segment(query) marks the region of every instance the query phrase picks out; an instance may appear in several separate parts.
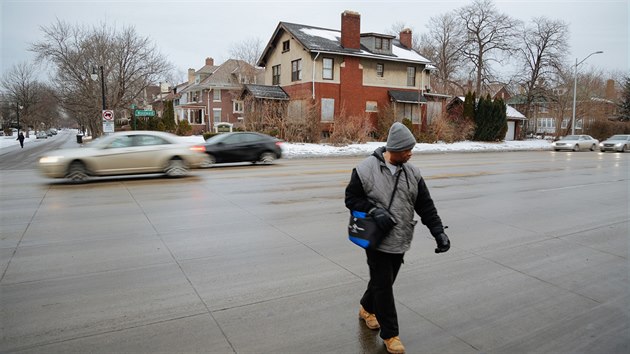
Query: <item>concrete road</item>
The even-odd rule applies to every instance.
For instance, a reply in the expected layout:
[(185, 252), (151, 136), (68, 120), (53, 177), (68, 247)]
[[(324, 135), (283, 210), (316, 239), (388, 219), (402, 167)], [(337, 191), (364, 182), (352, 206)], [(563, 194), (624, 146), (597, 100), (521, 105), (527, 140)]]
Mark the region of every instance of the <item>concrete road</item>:
[[(25, 142), (24, 148), (20, 148), (19, 142), (16, 141), (14, 145), (0, 149), (0, 169), (4, 170), (27, 169), (34, 169), (39, 156), (51, 150), (66, 148), (73, 148), (81, 146), (76, 141), (76, 130), (59, 130), (58, 134), (46, 139), (30, 139)], [(14, 140), (14, 137), (1, 137), (6, 139), (7, 138)]]
[[(1, 170), (0, 266), (1, 352), (40, 353), (90, 352), (95, 353), (385, 353), (377, 332), (368, 330), (358, 319), (358, 304), (369, 275), (363, 252), (345, 239), (348, 214), (342, 201), (351, 169), (361, 158), (281, 160), (272, 166), (217, 167), (193, 172), (193, 176), (181, 179), (149, 178), (117, 178), (79, 185), (50, 182), (31, 169)], [(411, 251), (407, 255), (395, 287), (402, 339), (409, 353), (628, 353), (630, 349), (630, 300), (628, 274), (629, 154), (586, 152), (513, 152), (495, 153), (436, 154), (416, 156), (411, 161), (421, 167), (453, 244), (451, 251), (440, 255), (433, 254), (434, 242), (424, 226), (417, 227)]]

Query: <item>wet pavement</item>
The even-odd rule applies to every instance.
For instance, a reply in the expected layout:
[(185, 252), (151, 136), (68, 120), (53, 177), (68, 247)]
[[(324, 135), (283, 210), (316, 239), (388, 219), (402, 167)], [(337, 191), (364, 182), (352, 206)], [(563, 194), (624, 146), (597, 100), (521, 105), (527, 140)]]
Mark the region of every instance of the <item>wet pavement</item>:
[[(332, 158), (326, 159), (282, 160), (272, 166), (232, 166), (200, 170), (181, 180), (152, 177), (114, 178), (77, 185), (43, 179), (32, 169), (0, 170), (1, 193), (0, 248), (1, 352), (48, 353), (88, 352), (97, 353), (385, 353), (377, 332), (369, 330), (358, 320), (358, 302), (368, 278), (364, 254), (344, 237), (348, 214), (342, 196), (352, 168), (361, 158)], [(395, 286), (402, 340), (409, 353), (627, 353), (630, 348), (630, 295), (628, 277), (629, 154), (532, 152), (435, 154), (414, 157), (413, 162), (421, 167), (454, 246), (447, 254), (433, 254), (434, 242), (420, 224)]]

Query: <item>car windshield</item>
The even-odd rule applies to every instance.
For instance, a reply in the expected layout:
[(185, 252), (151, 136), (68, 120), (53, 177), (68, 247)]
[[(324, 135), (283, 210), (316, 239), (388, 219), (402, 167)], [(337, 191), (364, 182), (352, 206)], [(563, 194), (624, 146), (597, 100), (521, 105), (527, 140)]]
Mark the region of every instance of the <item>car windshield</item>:
[(562, 140), (579, 140), (579, 136), (575, 135), (570, 135), (568, 136), (567, 136), (561, 139)]
[(624, 135), (615, 135), (611, 137), (607, 140), (624, 140), (622, 141), (628, 140), (628, 136)]
[(102, 136), (97, 138), (87, 143), (87, 146), (94, 148), (102, 148), (108, 145), (111, 141), (113, 139), (111, 135), (107, 136), (108, 135), (104, 135)]

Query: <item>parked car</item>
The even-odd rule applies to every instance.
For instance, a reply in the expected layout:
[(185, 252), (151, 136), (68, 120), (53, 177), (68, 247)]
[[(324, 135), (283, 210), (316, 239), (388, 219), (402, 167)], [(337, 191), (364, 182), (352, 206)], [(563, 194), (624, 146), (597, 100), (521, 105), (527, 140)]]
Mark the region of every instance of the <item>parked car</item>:
[(36, 134), (36, 139), (47, 139), (48, 137), (48, 136), (45, 131), (38, 131)]
[(264, 134), (253, 132), (233, 132), (216, 135), (206, 140), (204, 145), (205, 151), (209, 158), (207, 162), (209, 166), (215, 163), (225, 163), (246, 162), (270, 164), (275, 160), (281, 158), (282, 154), (281, 145), (282, 141), (278, 139)]
[(588, 149), (591, 151), (594, 151), (598, 145), (599, 141), (595, 139), (588, 135), (568, 135), (559, 140), (552, 143), (552, 146), (555, 151), (563, 150), (567, 150), (578, 151)]
[(188, 173), (189, 168), (197, 168), (203, 166), (207, 157), (203, 152), (203, 146), (184, 143), (181, 138), (173, 134), (154, 131), (129, 131), (119, 132), (96, 139), (83, 147), (79, 148), (60, 150), (50, 152), (40, 158), (38, 165), (43, 175), (53, 178), (66, 178), (76, 182), (86, 181), (90, 176), (105, 176), (150, 173), (163, 173), (170, 177), (184, 176)]
[(630, 135), (613, 135), (613, 136), (604, 141), (599, 144), (600, 151), (604, 152), (607, 151), (611, 151), (624, 152), (630, 150)]

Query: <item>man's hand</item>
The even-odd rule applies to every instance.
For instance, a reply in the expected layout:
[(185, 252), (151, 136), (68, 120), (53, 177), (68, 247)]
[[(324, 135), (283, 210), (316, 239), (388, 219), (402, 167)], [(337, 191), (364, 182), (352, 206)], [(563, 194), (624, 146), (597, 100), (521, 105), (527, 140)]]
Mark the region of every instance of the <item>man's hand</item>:
[(447, 252), (450, 248), (450, 241), (447, 235), (443, 232), (435, 236), (435, 239), (437, 244), (437, 248), (435, 249), (435, 253), (440, 253)]
[(385, 233), (389, 233), (396, 223), (396, 222), (392, 215), (386, 210), (382, 208), (375, 208), (370, 211), (370, 214), (374, 219), (378, 227)]

